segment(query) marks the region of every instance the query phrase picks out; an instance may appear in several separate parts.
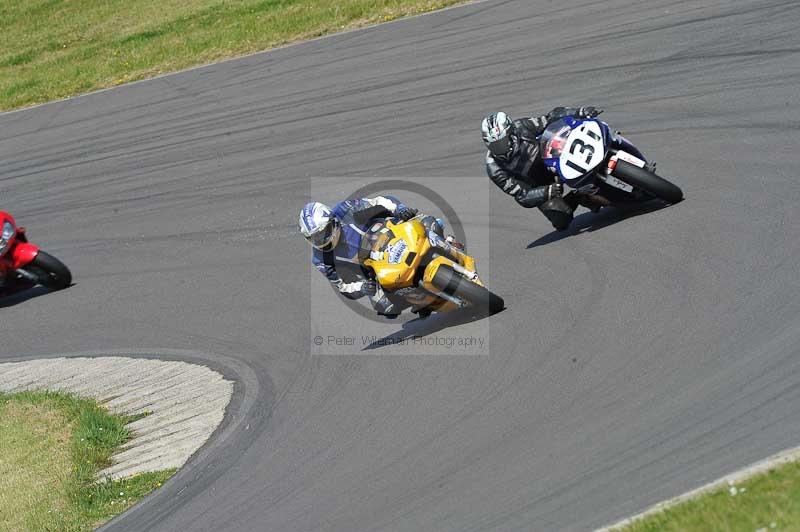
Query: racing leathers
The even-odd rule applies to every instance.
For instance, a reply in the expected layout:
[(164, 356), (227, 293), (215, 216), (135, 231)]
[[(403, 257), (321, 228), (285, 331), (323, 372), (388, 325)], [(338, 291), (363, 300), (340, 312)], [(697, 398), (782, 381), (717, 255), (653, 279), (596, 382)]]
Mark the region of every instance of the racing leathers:
[[(544, 116), (513, 120), (518, 144), (514, 152), (507, 159), (495, 156), (488, 152), (486, 158), (486, 171), (491, 180), (505, 193), (512, 196), (522, 206), (526, 208), (539, 207), (557, 229), (565, 229), (572, 218), (572, 213), (577, 205), (577, 201), (565, 202), (561, 197), (562, 188), (553, 175), (545, 166), (541, 157), (538, 138), (544, 131), (548, 124), (566, 116), (585, 118), (596, 116), (600, 111), (592, 107), (556, 107)], [(555, 211), (548, 207), (555, 207)]]
[(333, 249), (324, 251), (314, 248), (312, 261), (315, 266), (338, 290), (347, 299), (358, 299), (367, 295), (378, 314), (393, 317), (397, 315), (390, 301), (373, 279), (365, 278), (358, 259), (358, 255), (361, 238), (374, 220), (393, 216), (407, 220), (414, 216), (417, 211), (406, 206), (393, 196), (376, 196), (378, 197), (345, 200), (335, 205), (331, 211), (341, 224), (341, 236)]

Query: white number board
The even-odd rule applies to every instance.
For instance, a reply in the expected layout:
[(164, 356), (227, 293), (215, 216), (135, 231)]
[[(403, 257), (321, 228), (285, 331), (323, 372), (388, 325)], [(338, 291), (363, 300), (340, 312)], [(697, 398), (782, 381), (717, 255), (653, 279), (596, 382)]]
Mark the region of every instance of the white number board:
[(597, 122), (587, 121), (571, 131), (567, 139), (566, 146), (559, 159), (560, 174), (567, 180), (572, 180), (581, 177), (593, 169), (602, 162), (605, 152), (601, 128)]

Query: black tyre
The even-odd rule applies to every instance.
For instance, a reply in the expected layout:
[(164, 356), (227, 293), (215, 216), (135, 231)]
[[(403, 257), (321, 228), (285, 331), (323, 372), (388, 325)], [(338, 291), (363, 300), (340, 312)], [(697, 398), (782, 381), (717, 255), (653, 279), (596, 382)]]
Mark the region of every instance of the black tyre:
[(613, 175), (629, 184), (641, 189), (664, 201), (672, 204), (680, 202), (683, 198), (683, 192), (679, 187), (651, 172), (625, 161), (619, 160), (613, 172)]
[(440, 266), (436, 274), (432, 280), (432, 284), (445, 293), (467, 302), (474, 308), (482, 312), (493, 314), (503, 310), (505, 307), (503, 298), (493, 293), (486, 288), (470, 281), (447, 266)]
[(36, 275), (39, 279), (40, 284), (53, 290), (60, 290), (69, 287), (71, 284), (72, 278), (70, 270), (57, 258), (43, 251), (39, 251), (35, 259), (25, 269)]

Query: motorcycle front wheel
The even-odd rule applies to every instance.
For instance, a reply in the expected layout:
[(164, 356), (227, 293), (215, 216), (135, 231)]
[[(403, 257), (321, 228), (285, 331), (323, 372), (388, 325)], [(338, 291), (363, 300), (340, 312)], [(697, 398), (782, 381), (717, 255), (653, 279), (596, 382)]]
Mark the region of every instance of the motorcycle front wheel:
[(432, 284), (438, 289), (445, 293), (468, 303), (470, 307), (489, 314), (494, 314), (503, 310), (505, 306), (503, 298), (495, 294), (486, 288), (470, 281), (454, 271), (450, 266), (440, 266), (437, 271), (432, 280)]
[(656, 174), (625, 161), (619, 160), (612, 174), (627, 183), (647, 192), (660, 199), (668, 203), (672, 204), (680, 202), (683, 198), (683, 191), (677, 186)]
[(40, 251), (31, 263), (23, 269), (35, 275), (38, 279), (40, 284), (52, 290), (63, 290), (71, 285), (72, 278), (70, 270), (57, 258), (43, 251)]

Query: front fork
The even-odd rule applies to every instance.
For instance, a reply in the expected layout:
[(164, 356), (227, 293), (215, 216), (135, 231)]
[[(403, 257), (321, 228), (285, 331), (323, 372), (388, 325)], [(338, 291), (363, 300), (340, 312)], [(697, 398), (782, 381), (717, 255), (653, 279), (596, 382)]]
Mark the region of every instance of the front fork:
[(618, 132), (612, 137), (611, 144), (612, 148), (624, 151), (632, 155), (637, 158), (642, 160), (646, 162), (645, 155), (629, 141), (623, 136)]
[(39, 278), (34, 274), (25, 270), (25, 266), (27, 266), (35, 259), (39, 252), (39, 247), (34, 244), (29, 243), (25, 237), (24, 229), (18, 230), (17, 240), (7, 254), (3, 259), (3, 263), (2, 279), (0, 279), (0, 287), (7, 289), (13, 289), (22, 282), (22, 286), (29, 284), (39, 284)]
[(7, 251), (11, 264), (11, 268), (17, 270), (29, 264), (35, 259), (39, 252), (39, 247), (29, 242), (27, 238), (25, 227), (18, 227), (16, 230), (15, 240), (11, 249)]
[(432, 262), (427, 266), (423, 278), (419, 281), (418, 286), (428, 292), (452, 304), (459, 309), (465, 307), (467, 303), (449, 294), (444, 290), (434, 285), (433, 280), (438, 270), (445, 265), (451, 268), (455, 274), (462, 277), (465, 282), (471, 282), (484, 286), (476, 271), (475, 262), (472, 257), (451, 246), (447, 248), (440, 248)]
[[(604, 177), (612, 174), (619, 159), (642, 168), (646, 166), (647, 162), (643, 153), (627, 139), (617, 131), (610, 139), (610, 155), (603, 166), (598, 166), (596, 170), (597, 176), (601, 181), (605, 181)], [(613, 196), (621, 192), (616, 188), (606, 184), (612, 196), (608, 197), (597, 184), (593, 183), (574, 190), (571, 194), (575, 194), (575, 198), (570, 206), (574, 208), (579, 204), (597, 213), (599, 208), (612, 205), (615, 201)]]

